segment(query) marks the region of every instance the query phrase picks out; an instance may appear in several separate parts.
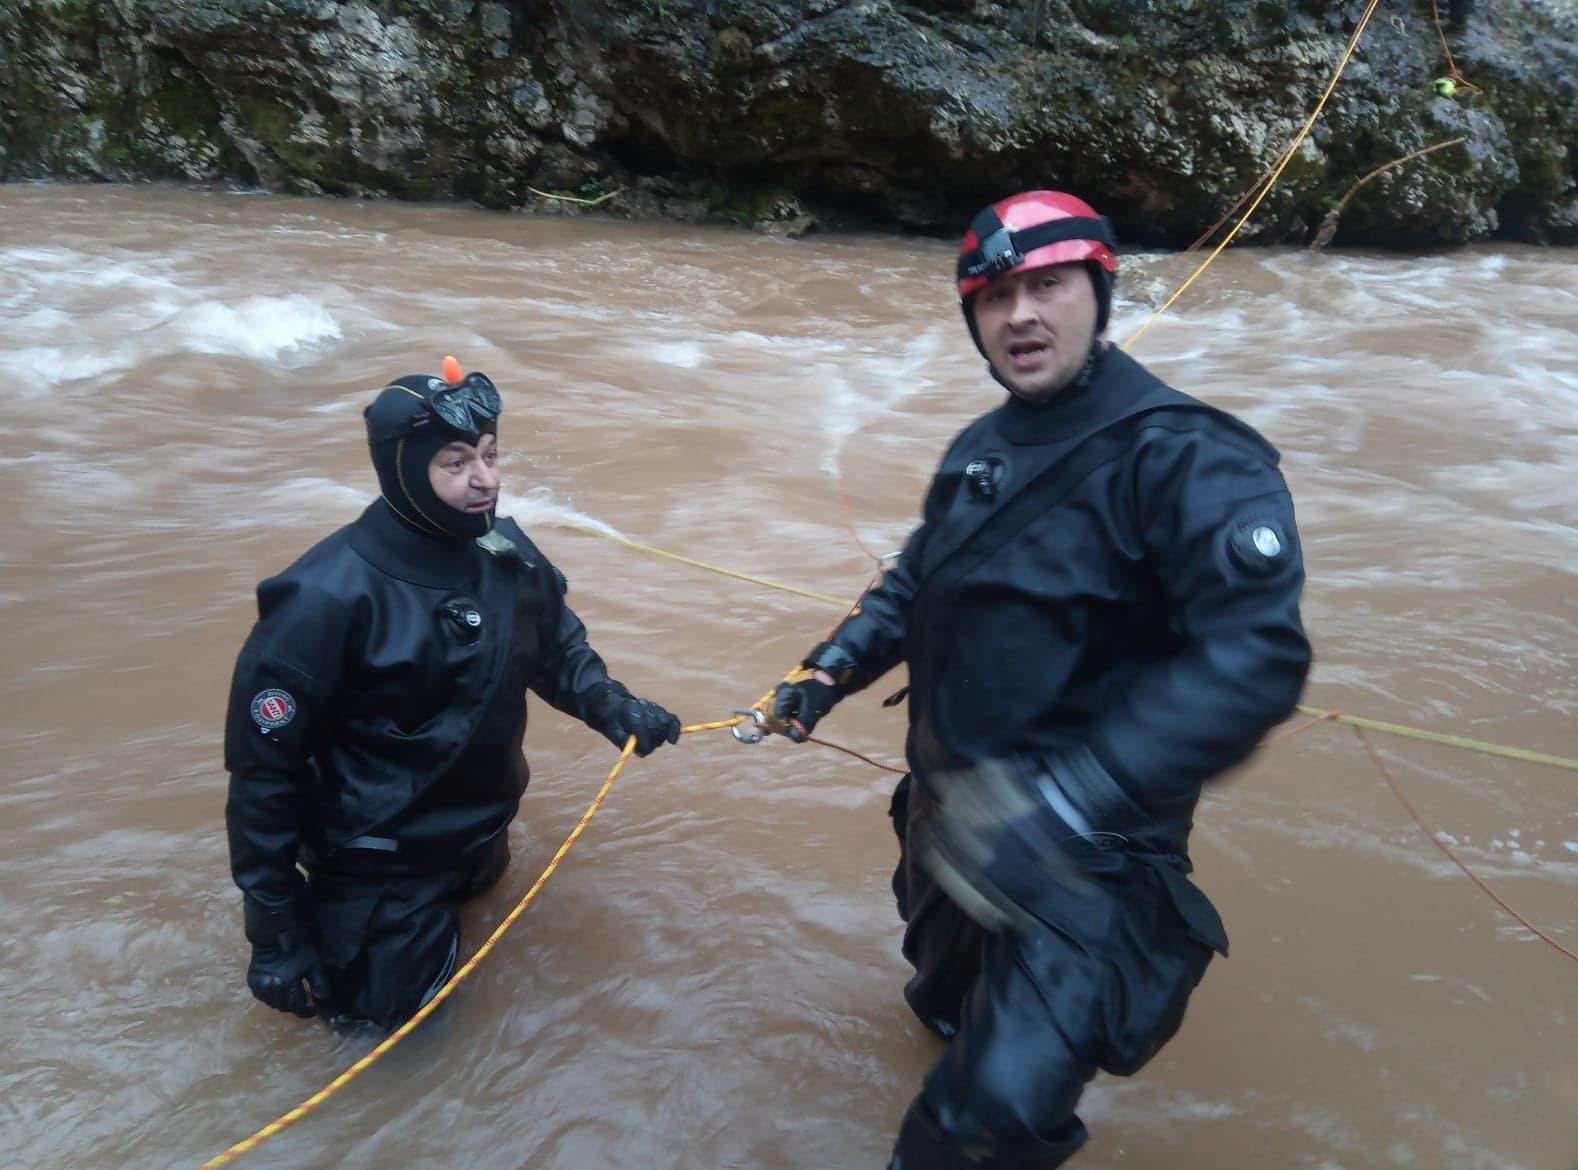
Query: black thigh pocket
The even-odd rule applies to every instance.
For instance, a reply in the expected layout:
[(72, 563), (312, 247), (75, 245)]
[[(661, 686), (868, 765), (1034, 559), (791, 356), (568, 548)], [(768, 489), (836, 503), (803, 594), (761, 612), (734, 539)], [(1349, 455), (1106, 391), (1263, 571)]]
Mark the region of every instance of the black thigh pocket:
[(1104, 964), (1106, 984), (1101, 999), (1104, 1019), (1103, 1068), (1114, 1075), (1130, 1076), (1144, 1066), (1179, 1029), (1190, 997), (1214, 954), (1211, 947), (1197, 940), (1186, 925), (1175, 918), (1170, 905), (1128, 907), (1129, 929), (1121, 931)]

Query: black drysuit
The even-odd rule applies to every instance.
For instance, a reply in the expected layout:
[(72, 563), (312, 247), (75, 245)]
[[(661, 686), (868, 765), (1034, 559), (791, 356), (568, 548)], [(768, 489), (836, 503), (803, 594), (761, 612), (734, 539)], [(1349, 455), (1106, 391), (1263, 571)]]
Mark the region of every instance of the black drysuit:
[[(904, 1170), (976, 1167), (1040, 1170), (1061, 1164), (1085, 1139), (1073, 1106), (1096, 1068), (1132, 1074), (1178, 1029), (1189, 993), (1227, 939), (1213, 906), (1188, 879), (1187, 836), (1202, 783), (1249, 755), (1264, 732), (1292, 712), (1311, 660), (1297, 609), (1304, 574), (1292, 508), (1274, 449), (1244, 424), (1164, 385), (1121, 351), (1108, 348), (1086, 381), (1038, 409), (1012, 398), (964, 430), (945, 455), (904, 554), (831, 638), (858, 663), (845, 688), (858, 691), (903, 660), (909, 668), (907, 757), (911, 771), (895, 793), (892, 811), (903, 849), (893, 884), (907, 929), (903, 948), (916, 969), (905, 995), (921, 1020), (952, 1041), (903, 1121), (893, 1163)], [(995, 864), (1019, 879), (1025, 920), (1009, 929), (981, 930), (915, 855), (929, 818), (947, 816), (950, 786), (968, 785), (984, 765), (1004, 770), (1030, 784), (1045, 776), (1076, 796), (1092, 834), (1067, 837), (1062, 860), (1082, 876), (1076, 888), (1053, 881), (1022, 888), (1040, 859), (1013, 855), (1017, 839), (1007, 833)]]
[(530, 777), (522, 748), (528, 687), (558, 708), (601, 729), (627, 692), (611, 679), (565, 598), (564, 578), (509, 519), (495, 527), (514, 547), (488, 554), (475, 541), (433, 538), (406, 528), (381, 498), (258, 590), (259, 617), (236, 664), (226, 724), (225, 763), (232, 776), (226, 813), (233, 875), (248, 901), (302, 925), (328, 967), (332, 1012), (389, 1026), (409, 1016), (452, 969), (458, 941), (458, 903), (496, 880), (508, 862), (506, 832)]

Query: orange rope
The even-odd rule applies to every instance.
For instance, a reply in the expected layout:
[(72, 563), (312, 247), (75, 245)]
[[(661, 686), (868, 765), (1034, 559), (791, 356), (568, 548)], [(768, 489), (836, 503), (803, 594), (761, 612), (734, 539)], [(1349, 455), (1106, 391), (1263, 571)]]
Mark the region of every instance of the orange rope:
[(1448, 42), (1441, 19), (1437, 0), (1431, 0), (1432, 10), (1435, 25), (1449, 69), (1449, 77), (1456, 83), (1464, 86), (1474, 92), (1483, 96), (1484, 92), (1481, 88), (1469, 81), (1459, 72)]
[[(217, 1170), (311, 1114), (404, 1039), (444, 1003), (486, 957), (531, 904), (598, 811), (634, 750), (636, 739), (632, 736), (584, 814), (527, 892), (482, 945), (412, 1017), (322, 1089), (277, 1119), (203, 1164), (201, 1170)], [(1234, 238), (1267, 195), (1320, 114), (1352, 56), (1380, 0), (1370, 0), (1336, 69), (1314, 111), (1267, 176), (1250, 191), (1260, 191), (1248, 210), (1217, 248), (1123, 345), (1126, 349), (1181, 296)], [(1527, 928), (1571, 959), (1578, 956), (1545, 934), (1507, 904), (1429, 830), (1385, 768), (1362, 729), (1354, 728), (1399, 800), (1431, 838), (1492, 899)], [(880, 566), (882, 558), (865, 545), (858, 532), (840, 472), (836, 478), (841, 509), (857, 546)], [(902, 773), (906, 770), (873, 760), (856, 751), (830, 741), (808, 736), (807, 741), (830, 747), (890, 773)], [(1279, 743), (1337, 715), (1331, 711), (1264, 742), (1263, 747)], [(1453, 78), (1476, 92), (1484, 92), (1458, 74), (1441, 26), (1436, 2), (1431, 3)], [(686, 726), (682, 734), (733, 727), (746, 721), (742, 715), (731, 719)], [(1247, 192), (1189, 251), (1193, 251), (1232, 215), (1251, 193)], [(759, 709), (773, 695), (771, 690), (754, 706)]]
[(1245, 190), (1220, 218), (1184, 250), (1181, 254), (1188, 255), (1198, 250), (1222, 227), (1243, 204), (1264, 186), (1278, 171), (1291, 148), (1287, 148), (1260, 177), (1253, 186)]
[[(323, 1088), (277, 1119), (202, 1164), (201, 1170), (217, 1170), (308, 1116), (374, 1064), (409, 1035), (444, 1003), (486, 957), (531, 904), (600, 808), (634, 750), (637, 741), (632, 735), (586, 811), (539, 876), (516, 905), (478, 949), (428, 1001), (407, 1021)], [(682, 733), (687, 734), (730, 727), (743, 721), (743, 717), (682, 727)]]
[[(531, 904), (599, 810), (633, 752), (637, 741), (632, 736), (583, 815), (530, 888), (478, 949), (412, 1017), (323, 1088), (274, 1121), (202, 1164), (201, 1170), (218, 1170), (310, 1115), (400, 1043), (439, 1008), (487, 956)], [(1424, 820), (1390, 772), (1362, 728), (1352, 727), (1396, 798), (1430, 840), (1492, 900), (1529, 931), (1567, 957), (1578, 960), (1578, 955), (1519, 913), (1455, 853)], [(1293, 728), (1262, 740), (1262, 749), (1282, 743), (1323, 722), (1334, 721), (1342, 713), (1328, 710)], [(808, 735), (807, 741), (836, 750), (890, 773), (902, 774), (907, 770), (883, 763), (845, 746)], [(682, 735), (729, 728), (747, 721), (743, 715), (727, 719), (685, 726)], [(771, 691), (757, 702), (759, 707), (771, 698)]]
[(1342, 713), (1338, 711), (1328, 711), (1316, 716), (1290, 730), (1277, 733), (1262, 740), (1258, 746), (1262, 750), (1286, 741), (1321, 723), (1333, 720), (1339, 717)]
[[(1481, 877), (1428, 825), (1385, 764), (1363, 728), (1354, 725), (1353, 730), (1360, 739), (1374, 764), (1398, 801), (1429, 839), (1498, 906), (1534, 935), (1567, 957), (1578, 960), (1578, 955), (1541, 929), (1513, 907)], [(1265, 749), (1287, 741), (1320, 724), (1335, 721), (1343, 715), (1338, 711), (1327, 711), (1261, 741), (1259, 748)], [(888, 772), (902, 774), (907, 770), (882, 763), (844, 746), (808, 735), (806, 741), (833, 748)]]
[(894, 766), (873, 759), (855, 750), (828, 740), (808, 735), (805, 741), (831, 748), (851, 756), (872, 766), (891, 773), (903, 775), (908, 773), (908, 769)]
[(879, 566), (879, 575), (883, 558), (866, 545), (859, 533), (854, 513), (847, 496), (842, 468), (841, 465), (835, 468), (835, 484), (840, 508), (844, 518), (845, 524), (855, 543), (863, 553), (873, 560)]
[[(1237, 211), (1244, 203), (1258, 192), (1278, 175), (1302, 138), (1301, 134), (1254, 183), (1243, 192), (1219, 219), (1182, 251), (1181, 255), (1188, 255), (1200, 249)], [(1431, 0), (1435, 26), (1449, 67), (1449, 76), (1454, 82), (1482, 95), (1484, 91), (1461, 75), (1453, 58), (1441, 20), (1436, 0)]]
[(1399, 802), (1434, 845), (1439, 849), (1498, 906), (1533, 934), (1570, 959), (1578, 960), (1578, 955), (1542, 930), (1514, 908), (1464, 862), (1458, 854), (1425, 821), (1386, 766), (1373, 744), (1362, 728), (1352, 727), (1373, 762)]

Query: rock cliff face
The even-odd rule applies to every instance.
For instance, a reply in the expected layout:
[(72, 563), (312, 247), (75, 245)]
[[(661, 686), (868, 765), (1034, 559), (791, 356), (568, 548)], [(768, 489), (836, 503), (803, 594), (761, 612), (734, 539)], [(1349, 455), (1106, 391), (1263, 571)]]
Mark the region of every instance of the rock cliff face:
[[(980, 203), (1023, 186), (1055, 185), (1085, 194), (1112, 215), (1124, 240), (1159, 246), (1189, 243), (1271, 166), (1316, 102), (1364, 5), (1355, 0), (512, 0), (0, 0), (0, 178), (160, 179), (257, 184), (273, 190), (473, 200), (486, 206), (576, 210), (591, 203), (612, 214), (732, 218), (798, 230), (813, 221), (955, 232)], [(1304, 240), (1333, 201), (1367, 171), (1428, 145), (1465, 134), (1468, 141), (1389, 171), (1365, 187), (1342, 214), (1338, 243), (1414, 247), (1491, 237), (1578, 244), (1578, 19), (1571, 0), (1481, 0), (1465, 25), (1445, 32), (1460, 71), (1480, 88), (1442, 97), (1431, 84), (1448, 69), (1430, 0), (1384, 0), (1342, 82), (1245, 239)]]

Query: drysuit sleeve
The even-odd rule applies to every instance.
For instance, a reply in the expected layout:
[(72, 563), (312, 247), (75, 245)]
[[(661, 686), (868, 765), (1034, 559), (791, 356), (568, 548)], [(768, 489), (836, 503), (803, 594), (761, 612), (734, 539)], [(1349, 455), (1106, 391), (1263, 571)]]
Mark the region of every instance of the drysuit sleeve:
[(1183, 429), (1147, 428), (1134, 467), (1135, 515), (1167, 607), (1177, 648), (1169, 655), (1121, 670), (1086, 741), (1092, 756), (1143, 808), (1159, 813), (1178, 800), (1191, 805), (1199, 784), (1248, 756), (1264, 733), (1292, 713), (1309, 668), (1312, 654), (1298, 614), (1304, 571), (1292, 500), (1269, 448), (1257, 436), (1226, 433), (1229, 423), (1217, 422)]
[(295, 867), (314, 780), (311, 761), (318, 740), (324, 733), (344, 655), (345, 624), (343, 603), (293, 581), (275, 578), (258, 586), (259, 617), (238, 658), (229, 695), (225, 732), (225, 765), (230, 774), (226, 819), (233, 878), (246, 897), (274, 910), (293, 905), (305, 889)]
[(947, 472), (952, 455), (964, 439), (962, 434), (951, 446), (929, 488), (923, 507), (921, 523), (911, 532), (900, 555), (885, 570), (880, 581), (862, 595), (852, 613), (841, 623), (827, 641), (844, 649), (857, 664), (841, 688), (841, 695), (853, 694), (872, 684), (903, 660), (912, 605), (919, 587), (918, 567), (930, 532), (958, 484), (959, 475)]
[(602, 732), (610, 714), (630, 694), (622, 685), (611, 679), (603, 659), (588, 641), (586, 627), (567, 602), (568, 581), (557, 568), (545, 562), (546, 587), (549, 591), (549, 603), (543, 607), (539, 635), (540, 657), (530, 683), (531, 689), (556, 708)]
[(862, 596), (854, 609), (829, 638), (830, 642), (846, 651), (854, 660), (855, 666), (841, 688), (841, 694), (852, 694), (867, 687), (902, 661), (910, 611), (917, 587), (914, 566), (927, 529), (924, 522), (911, 533), (901, 554), (883, 573), (881, 580)]

